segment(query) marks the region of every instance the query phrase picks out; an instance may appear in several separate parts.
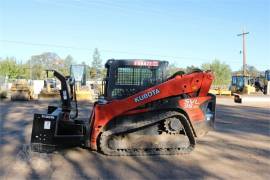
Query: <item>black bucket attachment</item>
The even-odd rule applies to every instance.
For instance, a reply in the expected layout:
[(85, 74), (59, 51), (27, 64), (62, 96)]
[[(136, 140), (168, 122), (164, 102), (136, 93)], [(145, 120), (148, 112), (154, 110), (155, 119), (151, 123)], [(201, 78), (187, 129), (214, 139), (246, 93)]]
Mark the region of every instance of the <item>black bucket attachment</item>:
[[(86, 146), (89, 140), (87, 131), (88, 127), (84, 121), (76, 120), (78, 112), (75, 89), (74, 82), (75, 84), (74, 78), (69, 76), (64, 76), (55, 70), (51, 70), (47, 70), (47, 72), (52, 71), (54, 75), (61, 83), (61, 88), (60, 93), (62, 105), (61, 107), (49, 106), (46, 114), (34, 114), (34, 118), (33, 123), (31, 141), (31, 146), (33, 151), (44, 152), (51, 152), (59, 148), (63, 148), (81, 146)], [(71, 116), (71, 112), (74, 108), (76, 111), (75, 116)], [(76, 106), (74, 107), (71, 106), (71, 102), (75, 102)]]
[(56, 150), (60, 148), (74, 147), (79, 146), (84, 146), (86, 139), (86, 127), (84, 121), (72, 120), (65, 120), (64, 115), (61, 109), (56, 107), (48, 106), (48, 114), (34, 114), (34, 118), (33, 123), (31, 141), (31, 146), (33, 151), (44, 152), (48, 153)]

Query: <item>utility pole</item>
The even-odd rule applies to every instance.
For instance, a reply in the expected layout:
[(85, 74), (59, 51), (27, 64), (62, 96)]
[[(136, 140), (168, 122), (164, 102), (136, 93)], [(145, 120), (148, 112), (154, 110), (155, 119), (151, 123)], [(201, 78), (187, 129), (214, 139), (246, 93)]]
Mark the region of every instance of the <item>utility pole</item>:
[(246, 73), (246, 65), (247, 67), (246, 60), (246, 55), (245, 40), (245, 35), (249, 34), (249, 32), (245, 32), (243, 29), (243, 33), (239, 34), (236, 35), (238, 36), (242, 36), (243, 42), (243, 48), (242, 46), (243, 50), (242, 48), (243, 60), (243, 74), (245, 77)]

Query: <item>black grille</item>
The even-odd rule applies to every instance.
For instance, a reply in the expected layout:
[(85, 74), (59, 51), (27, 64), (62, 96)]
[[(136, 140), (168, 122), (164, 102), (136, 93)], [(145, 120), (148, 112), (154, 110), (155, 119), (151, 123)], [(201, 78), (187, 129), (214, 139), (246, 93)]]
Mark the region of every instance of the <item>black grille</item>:
[(156, 84), (157, 80), (156, 73), (157, 75), (157, 69), (144, 68), (138, 67), (119, 67), (116, 74), (115, 75), (115, 85), (113, 89), (112, 90), (112, 98), (120, 99), (126, 97), (130, 96), (151, 86)]
[(128, 67), (126, 68), (118, 68), (118, 71), (116, 76), (117, 82), (116, 80), (116, 85), (146, 85), (146, 87), (148, 83), (151, 79), (153, 82), (153, 78), (156, 79), (153, 76), (153, 71), (149, 70), (151, 69), (133, 68)]

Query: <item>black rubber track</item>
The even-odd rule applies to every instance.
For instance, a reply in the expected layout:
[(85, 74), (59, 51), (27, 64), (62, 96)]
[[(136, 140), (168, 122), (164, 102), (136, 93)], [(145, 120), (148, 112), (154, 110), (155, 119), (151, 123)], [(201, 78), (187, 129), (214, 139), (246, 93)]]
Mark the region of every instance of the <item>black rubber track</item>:
[[(174, 111), (169, 111), (167, 112), (163, 112), (159, 114), (155, 112), (151, 118), (152, 119), (146, 119), (139, 123), (133, 124), (127, 127), (118, 127), (102, 132), (98, 140), (98, 146), (99, 150), (104, 154), (112, 156), (132, 156), (155, 155), (170, 155), (183, 154), (190, 153), (194, 148), (196, 143), (194, 135), (191, 127), (189, 122), (186, 117), (182, 114), (178, 112)], [(184, 147), (183, 146), (155, 148), (148, 147), (144, 149), (137, 148), (127, 149), (123, 149), (117, 148), (113, 149), (109, 148), (108, 143), (111, 138), (118, 136), (124, 136), (148, 127), (157, 123), (163, 123), (164, 120), (171, 117), (175, 117), (179, 118), (184, 128), (185, 133), (189, 141), (188, 145)], [(174, 134), (170, 136), (175, 136)], [(163, 134), (158, 135), (162, 136)]]

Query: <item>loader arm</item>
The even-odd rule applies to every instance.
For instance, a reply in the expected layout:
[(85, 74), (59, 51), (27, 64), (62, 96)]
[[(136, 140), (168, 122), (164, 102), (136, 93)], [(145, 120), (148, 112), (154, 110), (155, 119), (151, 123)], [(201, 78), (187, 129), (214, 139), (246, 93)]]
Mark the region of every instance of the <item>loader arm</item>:
[(90, 126), (92, 130), (90, 138), (90, 145), (92, 149), (96, 149), (97, 138), (102, 131), (103, 127), (111, 120), (116, 117), (128, 112), (148, 103), (152, 102), (166, 98), (186, 94), (191, 98), (196, 97), (206, 97), (210, 88), (213, 78), (212, 73), (208, 72), (196, 72), (191, 74), (179, 75), (169, 80), (138, 93), (127, 98), (119, 100), (115, 100), (106, 104), (100, 104), (96, 103), (93, 109), (90, 121)]

